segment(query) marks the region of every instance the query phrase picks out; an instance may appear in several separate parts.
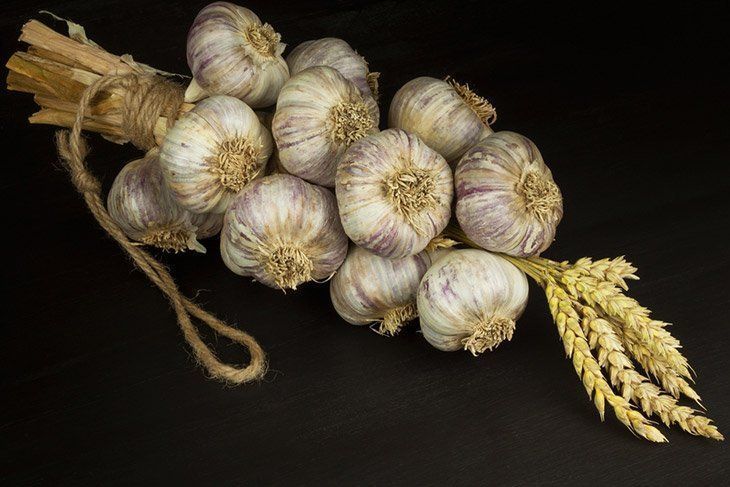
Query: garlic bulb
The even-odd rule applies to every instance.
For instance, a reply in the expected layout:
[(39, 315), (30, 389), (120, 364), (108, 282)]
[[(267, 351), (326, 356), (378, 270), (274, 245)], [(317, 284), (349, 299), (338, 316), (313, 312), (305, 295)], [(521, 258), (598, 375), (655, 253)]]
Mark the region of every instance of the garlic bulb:
[(271, 287), (283, 289), (295, 289), (300, 283), (328, 278), (339, 268), (346, 256), (348, 243), (338, 218), (335, 199), (329, 190), (306, 182), (292, 175), (275, 174), (258, 179), (242, 190), (233, 201), (225, 215), (221, 239), (221, 254), (226, 265), (236, 274), (253, 277), (258, 281)]
[(528, 138), (512, 132), (502, 131), (494, 134), (470, 149), (460, 160), (455, 173), (455, 179), (457, 196), (456, 215), (461, 227), (468, 237), (480, 246), (488, 250), (521, 257), (535, 256), (547, 249), (554, 239), (557, 226), (563, 216), (562, 195), (536, 146)]
[(496, 119), (496, 111), (487, 100), (475, 94), (467, 85), (463, 85), (451, 80), (446, 81), (428, 77), (420, 77), (410, 81), (400, 88), (392, 100), (389, 112), (389, 127), (400, 128), (418, 136), (430, 147), (438, 152), (450, 162), (454, 162), (468, 149), (480, 140), (492, 133), (490, 126)]
[(364, 325), (379, 321), (379, 333), (392, 335), (398, 332), (403, 324), (417, 317), (416, 298), (419, 282), (431, 263), (429, 254), (425, 251), (402, 259), (387, 259), (371, 253), (359, 247), (352, 245), (343, 264), (330, 282), (330, 296), (336, 311), (346, 321), (355, 325)]
[(182, 115), (167, 133), (160, 150), (160, 160), (164, 176), (173, 195), (179, 204), (191, 211), (198, 213), (211, 212), (220, 213), (224, 212), (233, 196), (251, 180), (264, 174), (266, 163), (273, 150), (273, 143), (270, 133), (262, 126), (253, 110), (240, 100), (227, 96), (214, 96), (197, 103), (193, 109)]
[(286, 61), (289, 67), (291, 77), (307, 68), (315, 66), (328, 66), (334, 68), (347, 79), (357, 86), (363, 95), (371, 96), (377, 100), (378, 92), (377, 80), (379, 73), (370, 73), (367, 61), (352, 48), (346, 41), (336, 38), (322, 38), (322, 39), (307, 41), (300, 44), (287, 56)]
[(255, 108), (269, 106), (275, 103), (280, 89), (289, 77), (288, 67), (281, 55), (286, 45), (280, 42), (280, 35), (268, 24), (263, 24), (251, 10), (226, 2), (215, 2), (202, 9), (196, 17), (188, 35), (187, 44), (187, 61), (194, 78), (185, 94), (185, 101), (194, 102), (210, 95), (230, 95), (240, 99)]
[(528, 283), (526, 277), (519, 269), (503, 258), (482, 250), (464, 249), (451, 252), (439, 260), (426, 272), (419, 286), (417, 301), (421, 329), (426, 340), (435, 347), (443, 351), (467, 350), (476, 355), (486, 350), (491, 350), (505, 340), (510, 340), (513, 334), (516, 320), (520, 317), (526, 306), (528, 297)]
[(358, 245), (380, 256), (390, 258), (401, 258), (416, 254), (423, 250), (432, 239), (444, 229), (450, 218), (453, 193), (452, 173), (444, 158), (430, 148), (417, 137), (398, 129), (389, 129), (360, 140), (351, 146), (341, 161), (337, 171), (336, 192), (340, 215), (345, 232)]
[(205, 253), (205, 248), (196, 240), (216, 235), (222, 226), (222, 215), (214, 214), (194, 214), (180, 207), (174, 200), (164, 182), (156, 151), (151, 151), (144, 158), (127, 163), (114, 180), (107, 198), (107, 208), (111, 216), (130, 239), (167, 250), (178, 251), (188, 249)]
[(277, 102), (277, 109), (272, 122), (272, 131), (279, 153), (280, 162), (288, 172), (313, 183), (329, 187), (334, 187), (336, 168), (343, 154), (352, 143), (371, 133), (377, 132), (379, 117), (377, 105), (371, 96), (363, 96), (356, 86), (334, 69), (326, 66), (317, 66), (303, 70), (292, 77), (283, 87)]

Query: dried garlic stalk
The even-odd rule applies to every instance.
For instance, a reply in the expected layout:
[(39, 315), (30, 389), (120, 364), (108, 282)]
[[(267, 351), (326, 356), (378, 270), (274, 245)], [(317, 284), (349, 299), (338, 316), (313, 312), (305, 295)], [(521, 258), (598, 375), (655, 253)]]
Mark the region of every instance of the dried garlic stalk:
[[(5, 63), (8, 70), (7, 89), (32, 94), (40, 109), (28, 119), (33, 124), (46, 124), (70, 128), (74, 123), (79, 101), (88, 87), (104, 75), (112, 74), (123, 75), (132, 73), (167, 76), (171, 75), (134, 61), (130, 55), (117, 56), (106, 51), (72, 28), (69, 36), (62, 35), (37, 20), (31, 20), (22, 27), (19, 40), (30, 45), (26, 52), (18, 51)], [(122, 143), (127, 142), (122, 115), (128, 90), (114, 89), (99, 95), (92, 101), (83, 123), (83, 130), (98, 132), (114, 142)], [(155, 139), (160, 142), (168, 129), (166, 117), (160, 117), (154, 131)], [(184, 103), (179, 111), (189, 111), (194, 105)]]

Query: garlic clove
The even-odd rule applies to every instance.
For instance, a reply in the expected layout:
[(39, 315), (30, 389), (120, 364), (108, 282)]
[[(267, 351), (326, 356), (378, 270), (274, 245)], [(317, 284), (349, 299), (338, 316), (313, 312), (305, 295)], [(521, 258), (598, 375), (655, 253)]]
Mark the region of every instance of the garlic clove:
[(424, 144), (418, 137), (398, 129), (390, 129), (369, 136), (352, 145), (343, 158), (337, 170), (336, 193), (341, 220), (346, 233), (357, 244), (382, 257), (401, 258), (416, 254), (424, 250), (431, 240), (445, 228), (450, 218), (453, 193), (453, 181), (451, 171), (444, 158)]
[(446, 351), (466, 350), (475, 355), (494, 348), (504, 341), (512, 338), (516, 322), (526, 307), (528, 296), (528, 283), (524, 274), (506, 259), (482, 250), (464, 249), (452, 251), (434, 263), (424, 276), (419, 286), (417, 304), (423, 336), (433, 347)]
[(225, 215), (221, 239), (221, 254), (226, 265), (234, 272), (240, 275), (253, 277), (264, 284), (279, 289), (295, 289), (304, 282), (327, 279), (339, 268), (346, 256), (348, 243), (338, 218), (334, 195), (327, 189), (310, 184), (292, 175), (275, 174), (256, 180), (241, 191), (234, 199)]
[(208, 95), (230, 95), (238, 98), (255, 108), (273, 105), (281, 88), (289, 76), (288, 67), (282, 56), (285, 46), (280, 40), (280, 35), (268, 24), (264, 24), (251, 10), (226, 2), (215, 2), (202, 9), (196, 17), (189, 31), (187, 43), (187, 60), (193, 75), (193, 81), (186, 92), (185, 102), (197, 101)]
[(338, 163), (349, 146), (356, 141), (378, 130), (379, 113), (376, 102), (369, 96), (363, 96), (357, 87), (332, 68), (324, 66), (315, 66), (297, 73), (284, 85), (278, 98), (276, 111), (272, 123), (272, 130), (282, 166), (290, 173), (310, 182), (333, 188)]
[(420, 77), (410, 81), (398, 90), (391, 103), (388, 122), (390, 128), (400, 128), (416, 135), (450, 162), (455, 162), (472, 146), (492, 133), (490, 126), (496, 118), (496, 111), (487, 100), (475, 94), (467, 85), (463, 85), (452, 80), (446, 81), (428, 77)]
[(304, 42), (293, 49), (286, 59), (291, 77), (307, 68), (315, 66), (327, 66), (335, 69), (358, 88), (364, 96), (370, 96), (377, 100), (377, 76), (375, 76), (375, 85), (372, 84), (373, 76), (378, 74), (369, 72), (367, 61), (352, 48), (346, 41), (336, 38), (323, 38)]
[(273, 141), (267, 129), (262, 126), (254, 112), (244, 103), (236, 98), (225, 96), (213, 96), (200, 102), (191, 110), (183, 115), (168, 132), (160, 150), (160, 160), (166, 182), (177, 202), (194, 213), (223, 213), (233, 197), (250, 181), (265, 174), (265, 167), (273, 149)]
[(457, 195), (456, 215), (462, 229), (469, 238), (485, 249), (520, 257), (527, 257), (538, 255), (549, 247), (555, 237), (556, 231), (563, 214), (562, 195), (540, 153), (534, 143), (525, 137), (513, 132), (502, 131), (494, 134), (467, 151), (458, 164), (455, 174), (456, 191)]

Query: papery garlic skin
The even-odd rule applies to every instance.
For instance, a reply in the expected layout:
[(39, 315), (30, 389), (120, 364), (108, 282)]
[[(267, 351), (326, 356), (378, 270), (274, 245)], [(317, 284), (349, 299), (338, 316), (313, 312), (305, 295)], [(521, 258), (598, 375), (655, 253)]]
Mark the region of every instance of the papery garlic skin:
[(528, 283), (524, 274), (512, 264), (503, 258), (482, 250), (465, 249), (453, 251), (436, 262), (425, 274), (420, 284), (417, 299), (417, 304), (423, 336), (432, 346), (444, 351), (468, 350), (475, 355), (498, 346), (502, 341), (511, 339), (515, 326), (515, 321), (520, 317), (526, 306), (528, 298)]
[(202, 239), (209, 238), (218, 235), (222, 229), (224, 216), (222, 213), (190, 213), (190, 222), (197, 228), (196, 232), (197, 238)]
[(327, 189), (310, 184), (292, 175), (275, 174), (256, 180), (241, 191), (233, 201), (225, 215), (223, 229), (221, 233), (221, 254), (226, 265), (235, 273), (244, 276), (251, 276), (258, 281), (271, 287), (283, 289), (295, 289), (304, 282), (329, 278), (341, 265), (347, 253), (348, 242), (339, 221), (334, 195)]
[(273, 149), (273, 141), (269, 132), (260, 122), (253, 110), (240, 100), (227, 96), (213, 96), (196, 104), (192, 110), (183, 114), (167, 133), (160, 149), (160, 160), (166, 182), (177, 202), (188, 210), (197, 213), (213, 212), (218, 213), (224, 212), (232, 198), (250, 181), (265, 174), (265, 167)]
[(280, 42), (280, 35), (268, 24), (263, 24), (251, 10), (226, 2), (215, 2), (203, 8), (196, 17), (189, 31), (187, 42), (187, 61), (193, 75), (193, 81), (186, 92), (185, 101), (194, 102), (210, 95), (230, 95), (242, 100), (254, 108), (265, 107), (274, 104), (281, 88), (289, 77), (288, 67), (282, 55), (286, 45)]
[(340, 215), (345, 232), (356, 244), (382, 257), (401, 258), (416, 254), (425, 249), (429, 242), (445, 228), (450, 218), (453, 193), (452, 173), (446, 161), (417, 137), (398, 129), (389, 129), (360, 140), (351, 146), (341, 161), (337, 171), (336, 192)]
[(496, 112), (489, 102), (473, 93), (468, 86), (429, 77), (419, 77), (408, 82), (396, 92), (390, 105), (388, 127), (399, 128), (416, 135), (450, 162), (454, 162), (472, 146), (492, 133), (490, 125), (496, 117)]
[(331, 67), (315, 66), (296, 73), (283, 87), (278, 98), (276, 111), (272, 123), (272, 130), (282, 166), (290, 173), (313, 183), (328, 187), (334, 187), (337, 166), (342, 156), (350, 145), (361, 138), (378, 131), (379, 113), (377, 105), (371, 96), (363, 96), (356, 86)]
[(501, 131), (494, 134), (473, 147), (461, 158), (455, 173), (457, 199), (456, 215), (461, 227), (468, 237), (480, 246), (488, 250), (520, 257), (528, 257), (538, 255), (549, 247), (554, 239), (557, 227), (563, 215), (562, 195), (534, 142), (514, 132)]
[(369, 73), (367, 61), (352, 48), (346, 41), (336, 38), (323, 38), (304, 42), (295, 47), (286, 58), (291, 77), (307, 68), (315, 66), (328, 66), (334, 68), (347, 79), (357, 86), (363, 95), (377, 97), (371, 86), (373, 78)]
[(170, 251), (193, 250), (204, 253), (205, 249), (197, 240), (217, 234), (222, 224), (222, 215), (210, 214), (194, 214), (179, 206), (170, 194), (164, 180), (156, 152), (149, 152), (145, 158), (127, 163), (115, 178), (107, 198), (107, 207), (109, 214), (130, 239)]
[(330, 297), (336, 311), (347, 322), (356, 325), (364, 325), (379, 321), (379, 333), (392, 335), (398, 332), (403, 324), (417, 317), (416, 304), (416, 295), (420, 281), (431, 263), (430, 255), (426, 251), (400, 259), (389, 259), (377, 256), (358, 246), (352, 244), (345, 260), (330, 282)]

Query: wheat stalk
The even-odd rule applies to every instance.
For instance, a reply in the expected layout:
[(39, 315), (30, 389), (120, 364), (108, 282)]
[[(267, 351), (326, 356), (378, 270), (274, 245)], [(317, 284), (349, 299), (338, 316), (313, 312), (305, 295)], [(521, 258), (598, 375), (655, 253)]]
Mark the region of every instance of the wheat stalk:
[(724, 440), (723, 436), (712, 423), (710, 419), (700, 415), (698, 411), (678, 404), (675, 398), (664, 393), (647, 378), (636, 371), (629, 357), (625, 354), (621, 339), (609, 321), (599, 316), (594, 309), (574, 303), (583, 315), (582, 326), (591, 348), (596, 351), (599, 364), (607, 370), (612, 384), (621, 391), (624, 398), (632, 401), (648, 415), (657, 415), (666, 426), (677, 424), (688, 433), (718, 440)]

